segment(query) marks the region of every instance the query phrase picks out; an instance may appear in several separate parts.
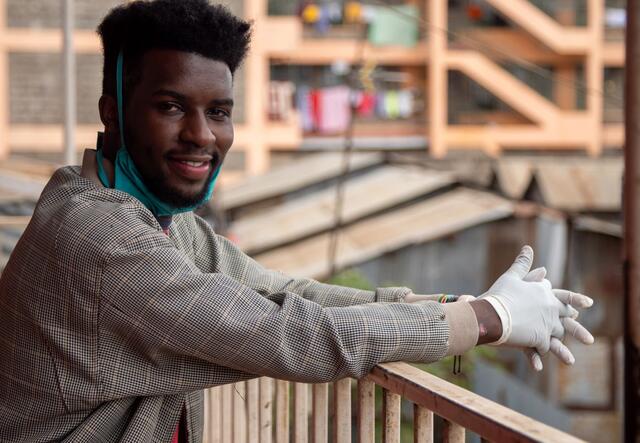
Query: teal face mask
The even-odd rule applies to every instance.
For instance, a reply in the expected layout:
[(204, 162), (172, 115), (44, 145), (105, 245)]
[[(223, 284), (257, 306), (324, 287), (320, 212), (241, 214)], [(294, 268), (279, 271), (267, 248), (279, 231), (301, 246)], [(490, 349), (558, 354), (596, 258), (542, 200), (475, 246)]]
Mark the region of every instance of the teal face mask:
[[(156, 217), (169, 216), (184, 212), (192, 211), (205, 203), (211, 198), (221, 167), (217, 168), (208, 186), (207, 191), (202, 199), (193, 206), (185, 207), (175, 207), (168, 204), (159, 198), (148, 189), (126, 148), (124, 137), (123, 98), (123, 53), (121, 50), (117, 57), (116, 78), (118, 115), (120, 131), (120, 147), (116, 155), (114, 167), (114, 179), (113, 188), (127, 193), (140, 200)], [(98, 175), (104, 187), (111, 187), (103, 165), (103, 153), (101, 149), (97, 152)]]

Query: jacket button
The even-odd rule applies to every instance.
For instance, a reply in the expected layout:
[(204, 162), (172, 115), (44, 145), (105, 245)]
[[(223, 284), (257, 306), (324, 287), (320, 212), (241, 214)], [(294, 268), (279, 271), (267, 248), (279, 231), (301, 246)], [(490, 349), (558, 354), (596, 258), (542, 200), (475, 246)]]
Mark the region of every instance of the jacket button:
[(446, 316), (447, 315), (443, 313), (443, 314), (440, 315), (440, 320), (445, 320)]

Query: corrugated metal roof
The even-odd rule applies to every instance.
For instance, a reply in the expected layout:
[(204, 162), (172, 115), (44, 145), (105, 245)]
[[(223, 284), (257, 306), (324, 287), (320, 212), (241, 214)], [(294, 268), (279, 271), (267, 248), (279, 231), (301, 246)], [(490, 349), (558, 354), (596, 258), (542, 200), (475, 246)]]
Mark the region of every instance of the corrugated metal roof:
[[(215, 196), (216, 202), (220, 204), (223, 209), (228, 210), (284, 194), (337, 176), (342, 173), (344, 157), (342, 153), (325, 153), (309, 156), (281, 167), (272, 170), (262, 175), (248, 178), (239, 183), (221, 189)], [(383, 155), (375, 153), (356, 153), (351, 156), (350, 170), (354, 171), (378, 164), (383, 161)]]
[(623, 163), (622, 158), (602, 158), (594, 159), (571, 157), (547, 157), (543, 158), (525, 157), (514, 159), (505, 158), (497, 161), (495, 171), (501, 191), (510, 198), (519, 199), (523, 198), (534, 177), (540, 191), (544, 204), (553, 208), (571, 212), (592, 211), (602, 211), (613, 212), (621, 210), (621, 198)]
[[(263, 250), (305, 237), (333, 227), (336, 198), (336, 191), (333, 187), (240, 219), (231, 225), (229, 231), (240, 247), (246, 251), (254, 251)], [(386, 166), (347, 181), (345, 185), (342, 221), (347, 223), (424, 195), (455, 183), (450, 174), (425, 170), (421, 168), (405, 166)]]
[[(340, 230), (337, 255), (337, 264), (339, 268), (347, 267), (412, 244), (418, 244), (457, 232), (479, 224), (508, 217), (513, 213), (513, 205), (510, 201), (490, 193), (461, 188), (392, 212), (363, 220)], [(293, 276), (321, 278), (328, 274), (329, 270), (327, 258), (330, 238), (328, 232), (254, 257), (267, 268), (279, 270)]]

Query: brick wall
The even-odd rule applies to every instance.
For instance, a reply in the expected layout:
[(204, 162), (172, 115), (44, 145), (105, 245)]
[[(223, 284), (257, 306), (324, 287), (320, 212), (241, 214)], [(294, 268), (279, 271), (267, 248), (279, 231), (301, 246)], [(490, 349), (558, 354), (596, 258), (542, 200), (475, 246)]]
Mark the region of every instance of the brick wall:
[[(63, 116), (63, 89), (61, 55), (53, 53), (11, 53), (9, 57), (10, 104), (10, 122), (17, 124), (61, 124)], [(77, 59), (77, 104), (79, 124), (99, 124), (97, 104), (101, 92), (102, 58), (100, 54), (78, 54)], [(7, 0), (8, 25), (14, 27), (59, 28), (61, 20), (60, 0)], [(121, 2), (117, 0), (76, 0), (76, 28), (87, 29), (94, 29), (108, 10)], [(236, 74), (234, 82), (234, 91), (236, 106), (234, 113), (234, 121), (241, 124), (244, 120), (244, 74), (240, 69)], [(242, 14), (242, 0), (233, 0), (224, 2), (235, 14)]]
[[(9, 57), (10, 105), (10, 123), (27, 124), (58, 124), (62, 122), (63, 114), (62, 92), (63, 88), (61, 55), (56, 53), (12, 53)], [(78, 124), (91, 124), (99, 122), (97, 104), (101, 88), (101, 55), (81, 54), (77, 56), (77, 70)]]

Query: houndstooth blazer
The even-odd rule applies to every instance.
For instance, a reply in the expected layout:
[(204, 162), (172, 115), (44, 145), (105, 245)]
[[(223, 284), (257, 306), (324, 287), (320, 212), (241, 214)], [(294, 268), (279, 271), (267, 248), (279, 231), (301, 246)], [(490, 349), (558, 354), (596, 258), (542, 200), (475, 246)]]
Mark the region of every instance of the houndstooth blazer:
[(370, 292), (327, 285), (306, 279), (292, 279), (280, 273), (264, 269), (191, 212), (174, 217), (169, 236), (164, 235), (156, 219), (138, 200), (120, 191), (104, 188), (81, 176), (77, 166), (58, 169), (44, 190), (30, 223), (16, 247), (0, 280), (0, 442), (169, 442), (184, 408), (189, 442), (202, 440), (203, 404), (202, 389), (263, 375), (302, 382), (323, 382), (347, 376), (362, 377), (378, 362), (401, 360), (431, 362), (447, 354), (449, 327), (443, 306), (432, 302), (420, 304), (387, 303), (402, 300), (408, 288), (388, 288)]

